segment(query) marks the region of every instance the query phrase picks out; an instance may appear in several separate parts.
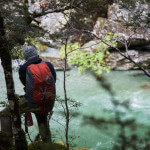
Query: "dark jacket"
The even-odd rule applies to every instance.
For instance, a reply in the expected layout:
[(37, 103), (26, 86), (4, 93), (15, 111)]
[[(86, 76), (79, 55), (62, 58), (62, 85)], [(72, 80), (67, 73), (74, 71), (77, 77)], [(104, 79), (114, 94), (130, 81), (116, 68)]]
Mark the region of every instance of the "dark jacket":
[[(22, 65), (20, 66), (19, 71), (19, 77), (23, 85), (26, 86), (26, 70), (29, 65), (33, 64), (37, 64), (41, 63), (42, 59), (38, 57), (36, 57), (28, 61)], [(54, 78), (54, 79), (56, 83), (56, 73), (53, 66), (50, 62), (46, 62), (46, 63), (48, 66)]]
[[(32, 64), (37, 64), (41, 63), (42, 59), (38, 57), (34, 58), (28, 61), (22, 65), (20, 66), (19, 71), (19, 77), (22, 83), (25, 87), (24, 89), (26, 89), (26, 71), (28, 66)], [(52, 74), (55, 81), (56, 83), (56, 73), (53, 66), (50, 62), (45, 62), (48, 66)], [(50, 101), (50, 112), (53, 108), (54, 104), (54, 100), (52, 101)], [(28, 107), (31, 108), (32, 108), (34, 107), (29, 105), (31, 104), (28, 103)], [(37, 108), (38, 107), (36, 103), (36, 105), (34, 104), (35, 105), (34, 108)], [(26, 98), (26, 93), (25, 96)], [(29, 100), (28, 101), (29, 103)]]

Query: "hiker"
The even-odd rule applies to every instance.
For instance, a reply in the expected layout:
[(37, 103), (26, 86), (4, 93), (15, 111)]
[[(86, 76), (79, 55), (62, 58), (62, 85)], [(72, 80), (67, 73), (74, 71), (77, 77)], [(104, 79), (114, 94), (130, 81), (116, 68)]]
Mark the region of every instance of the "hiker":
[(48, 112), (51, 112), (53, 108), (55, 99), (55, 91), (56, 73), (53, 66), (50, 62), (45, 62), (40, 58), (39, 57), (37, 49), (33, 46), (27, 46), (23, 48), (23, 55), (26, 61), (24, 64), (20, 66), (19, 71), (19, 77), (21, 81), (24, 86), (25, 96), (24, 96), (27, 101), (27, 108), (30, 108), (35, 115), (37, 120), (38, 125), (40, 134), (43, 142), (47, 142), (50, 141), (51, 143), (51, 135), (49, 127), (48, 116)]

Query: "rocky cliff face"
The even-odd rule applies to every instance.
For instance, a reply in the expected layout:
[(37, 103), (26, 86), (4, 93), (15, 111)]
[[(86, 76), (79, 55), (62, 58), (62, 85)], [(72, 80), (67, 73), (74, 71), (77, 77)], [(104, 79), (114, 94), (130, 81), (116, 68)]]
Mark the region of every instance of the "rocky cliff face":
[[(110, 5), (108, 9), (108, 18), (104, 18), (100, 17), (98, 18), (93, 32), (100, 37), (101, 37), (104, 35), (109, 33), (109, 32), (118, 34), (118, 41), (126, 39), (127, 40), (129, 39), (131, 42), (131, 46), (133, 43), (133, 46), (145, 45), (149, 43), (150, 43), (150, 28), (148, 28), (148, 24), (144, 24), (143, 22), (138, 22), (140, 25), (140, 27), (137, 27), (135, 32), (132, 27), (127, 28), (126, 25), (132, 22), (132, 18), (135, 10), (132, 11), (134, 12), (131, 12), (126, 9), (120, 9), (118, 5), (114, 4), (112, 5)], [(144, 8), (143, 14), (142, 12), (143, 18), (145, 14), (150, 13), (150, 5), (146, 4), (148, 5), (140, 5), (141, 8), (140, 9), (143, 10)], [(136, 9), (139, 9), (138, 6)]]
[[(150, 5), (138, 5), (132, 13), (126, 9), (120, 9), (118, 5), (114, 4), (109, 6), (107, 18), (98, 17), (100, 18), (98, 18), (93, 31), (98, 37), (101, 37), (111, 32), (112, 33), (117, 33), (118, 37), (117, 36), (118, 46), (122, 51), (125, 48), (124, 44), (119, 42), (120, 41), (129, 40), (130, 42), (129, 54), (133, 60), (137, 63), (141, 63), (144, 66), (149, 66), (150, 58), (150, 25), (139, 22), (140, 26), (140, 28), (139, 26), (135, 32), (132, 27), (127, 28), (125, 24), (132, 22), (132, 19), (133, 15), (137, 9), (144, 10), (142, 14), (144, 18), (145, 14), (150, 13)], [(127, 60), (117, 52), (111, 52), (109, 56), (109, 61), (108, 65), (110, 65), (112, 69), (123, 70), (136, 69), (135, 65)]]
[[(133, 12), (128, 11), (127, 9), (123, 9), (119, 8), (119, 6), (115, 4), (108, 6), (107, 18), (98, 17), (97, 21), (94, 27), (93, 31), (97, 36), (101, 37), (111, 32), (112, 33), (117, 33), (117, 39), (118, 41), (122, 40), (130, 40), (130, 45), (131, 51), (130, 49), (129, 53), (135, 62), (140, 63), (140, 62), (147, 66), (148, 66), (150, 60), (149, 59), (150, 55), (149, 50), (150, 52), (150, 46), (144, 46), (146, 45), (150, 45), (150, 29), (148, 24), (144, 24), (143, 22), (139, 22), (141, 26), (137, 28), (136, 33), (131, 27), (127, 28), (125, 27), (126, 23), (130, 23), (132, 20), (133, 15), (136, 11), (134, 9)], [(59, 32), (60, 30), (66, 22), (66, 21), (62, 13), (54, 13), (52, 14), (46, 15), (39, 19), (40, 22), (42, 27), (47, 30), (52, 34), (52, 33)], [(123, 58), (120, 54), (116, 52), (112, 52), (109, 57), (110, 62), (109, 63), (112, 69), (126, 70), (136, 68), (133, 63), (131, 63), (127, 60)], [(144, 5), (137, 5), (136, 10), (138, 9), (142, 10), (143, 9), (142, 15), (145, 16), (145, 14), (150, 13), (150, 5), (146, 4)], [(92, 52), (93, 50), (94, 41), (90, 41), (83, 46), (85, 47), (90, 47), (85, 49)], [(60, 42), (56, 43), (53, 42), (53, 40), (50, 40), (48, 34), (47, 37), (47, 41), (51, 44), (55, 46), (59, 47)], [(124, 49), (124, 44), (123, 44), (119, 42), (118, 47), (122, 49), (123, 47)], [(46, 40), (46, 35), (45, 38)]]
[[(135, 63), (133, 63), (126, 59), (117, 52), (112, 52), (111, 54), (110, 52), (109, 59), (110, 60), (108, 64), (110, 67), (111, 65), (111, 69), (118, 70), (123, 70), (138, 69), (134, 64)], [(128, 53), (130, 56), (136, 63), (141, 64), (142, 67), (146, 67), (148, 69), (150, 66), (149, 67), (150, 61), (150, 52), (148, 51), (141, 51), (131, 50), (129, 51), (128, 52)]]

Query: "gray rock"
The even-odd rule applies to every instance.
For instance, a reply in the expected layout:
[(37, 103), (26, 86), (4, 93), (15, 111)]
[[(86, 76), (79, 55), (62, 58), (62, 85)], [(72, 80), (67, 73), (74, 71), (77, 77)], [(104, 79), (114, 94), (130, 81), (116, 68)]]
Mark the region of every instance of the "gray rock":
[(65, 19), (63, 14), (61, 13), (54, 13), (46, 15), (41, 18), (41, 27), (46, 30), (51, 34), (56, 33), (54, 32), (59, 32), (60, 30), (66, 22), (66, 19)]
[(89, 41), (89, 42), (84, 45), (83, 45), (81, 49), (84, 51), (91, 51), (92, 53), (92, 51), (100, 46), (100, 43), (97, 41)]
[[(40, 59), (41, 57), (43, 61), (51, 62), (53, 65), (55, 69), (55, 70), (60, 71), (60, 70), (63, 71), (64, 70), (65, 62), (63, 59), (59, 58), (52, 57), (48, 57), (44, 56), (45, 57), (41, 56)], [(68, 63), (67, 62), (66, 70), (70, 70), (71, 69)]]
[[(127, 59), (122, 56), (117, 52), (113, 52), (109, 54), (109, 61), (108, 65), (111, 66), (111, 69), (119, 70), (123, 70), (138, 69), (136, 65), (135, 67), (135, 64), (131, 62)], [(141, 65), (144, 66), (148, 67), (150, 62), (150, 53), (145, 51), (146, 52), (139, 52), (135, 50), (130, 50), (128, 53), (133, 60), (137, 63), (143, 64)], [(125, 52), (124, 54), (126, 54)]]
[[(109, 33), (109, 32), (113, 33), (117, 33), (119, 38), (118, 39), (118, 40), (122, 40), (126, 39), (126, 40), (130, 38), (131, 44), (132, 46), (132, 40), (134, 43), (134, 45), (140, 45), (142, 41), (142, 45), (144, 40), (145, 45), (149, 43), (150, 43), (150, 28), (141, 28), (137, 29), (137, 31), (135, 34), (131, 28), (127, 28), (124, 26), (125, 24), (130, 22), (134, 12), (132, 12), (132, 13), (125, 9), (120, 9), (118, 5), (114, 4), (112, 5), (110, 5), (108, 9), (108, 18), (104, 18), (100, 17), (98, 18), (94, 28), (93, 32), (100, 37)], [(150, 13), (150, 5), (146, 4), (148, 5), (140, 5), (141, 8), (140, 9), (144, 9), (143, 16), (147, 13)], [(141, 26), (144, 26), (145, 24), (141, 22)], [(139, 6), (138, 5), (136, 9), (139, 9)], [(138, 40), (138, 44), (137, 42)]]
[(43, 52), (39, 55), (41, 56), (45, 56), (52, 57), (59, 58), (59, 50), (57, 49), (48, 47), (46, 50), (46, 51)]

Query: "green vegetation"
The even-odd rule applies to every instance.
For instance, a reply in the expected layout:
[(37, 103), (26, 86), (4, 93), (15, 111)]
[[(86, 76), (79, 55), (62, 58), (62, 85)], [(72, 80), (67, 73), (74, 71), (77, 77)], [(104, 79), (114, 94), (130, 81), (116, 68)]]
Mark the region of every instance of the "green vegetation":
[[(63, 145), (59, 143), (44, 143), (41, 141), (37, 141), (35, 142), (34, 142), (29, 145), (28, 146), (28, 150), (38, 150), (36, 149), (41, 150), (50, 150), (48, 149), (55, 150), (66, 150), (66, 147)], [(15, 150), (14, 146), (13, 146), (7, 141), (10, 141), (11, 137), (7, 134), (4, 132), (0, 132), (0, 150), (7, 150), (5, 149), (10, 150)]]
[[(28, 45), (32, 45), (36, 47), (39, 51), (39, 53), (40, 53), (46, 49), (48, 47), (45, 45), (39, 40), (35, 38), (27, 37), (25, 40), (25, 41)], [(23, 52), (21, 47), (19, 46), (15, 46), (11, 51), (11, 53), (12, 59), (16, 59), (24, 57), (23, 56)]]
[(60, 144), (56, 143), (44, 143), (40, 141), (36, 142), (33, 142), (33, 143), (29, 145), (28, 150), (50, 150), (48, 149), (53, 150), (64, 150), (68, 149), (64, 146)]
[(25, 41), (28, 45), (32, 45), (36, 47), (39, 51), (40, 52), (44, 51), (47, 47), (46, 45), (45, 45), (39, 40), (35, 38), (27, 37), (25, 40)]
[(22, 49), (17, 46), (15, 46), (11, 51), (12, 60), (13, 59), (17, 59), (23, 57), (23, 53)]
[[(88, 51), (87, 52), (85, 47), (84, 49), (86, 50), (82, 50), (83, 48), (81, 48), (80, 43), (76, 42), (72, 44), (68, 44), (67, 47), (67, 56), (69, 63), (74, 64), (72, 65), (77, 65), (79, 69), (79, 73), (83, 73), (85, 70), (90, 69), (96, 73), (98, 75), (102, 74), (103, 71), (109, 72), (110, 68), (111, 67), (107, 65), (108, 60), (109, 62), (108, 56), (109, 52), (108, 47), (105, 43), (103, 43), (100, 41), (96, 41), (95, 47), (92, 51)], [(104, 39), (112, 44), (114, 47), (118, 45), (117, 44), (113, 39), (112, 41), (112, 36), (115, 36), (110, 33), (109, 35), (105, 36), (105, 38)], [(65, 53), (64, 55), (65, 49), (65, 45), (63, 45), (60, 52), (60, 55), (63, 59), (65, 55)]]
[[(74, 43), (73, 45), (68, 45), (67, 48), (68, 52), (72, 51), (73, 49), (77, 49), (76, 50), (70, 53), (69, 52), (68, 58), (69, 62), (75, 65), (78, 65), (80, 74), (82, 72), (83, 72), (88, 69), (92, 69), (94, 71), (98, 74), (101, 74), (102, 72), (102, 70), (104, 70), (108, 72), (110, 69), (109, 65), (108, 67), (106, 63), (106, 62), (110, 61), (107, 58), (107, 57), (109, 53), (104, 44), (103, 44), (99, 47), (93, 50), (96, 52), (84, 51), (83, 52), (80, 48), (78, 43)], [(62, 52), (64, 48), (64, 45), (61, 50)]]

